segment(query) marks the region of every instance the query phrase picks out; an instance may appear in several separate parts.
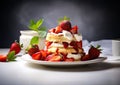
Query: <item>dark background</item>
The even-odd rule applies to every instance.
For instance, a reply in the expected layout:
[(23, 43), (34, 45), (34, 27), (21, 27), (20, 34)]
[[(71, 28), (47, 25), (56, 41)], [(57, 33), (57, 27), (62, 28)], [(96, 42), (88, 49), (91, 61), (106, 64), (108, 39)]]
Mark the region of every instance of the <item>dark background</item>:
[(114, 1), (96, 0), (3, 0), (1, 1), (0, 2), (0, 48), (5, 48), (9, 47), (11, 43), (15, 40), (17, 40), (19, 41), (20, 32), (18, 31), (23, 30), (28, 30), (27, 25), (28, 27), (29, 21), (30, 19), (34, 19), (37, 20), (41, 18), (44, 18), (45, 22), (44, 23), (47, 27), (49, 29), (56, 26), (57, 24), (57, 19), (66, 15), (67, 16), (71, 18), (72, 25), (78, 25), (79, 29), (79, 32), (82, 33), (83, 37), (83, 39), (86, 39), (90, 41), (94, 41), (104, 39), (109, 39), (120, 38), (120, 30), (119, 32), (120, 24), (120, 13), (119, 15), (120, 8), (120, 4), (118, 1), (112, 0)]

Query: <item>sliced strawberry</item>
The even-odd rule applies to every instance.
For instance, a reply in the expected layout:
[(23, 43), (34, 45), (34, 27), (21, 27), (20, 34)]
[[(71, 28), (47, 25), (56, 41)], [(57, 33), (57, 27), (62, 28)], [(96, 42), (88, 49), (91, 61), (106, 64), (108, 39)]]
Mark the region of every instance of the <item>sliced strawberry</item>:
[(52, 43), (53, 42), (50, 42), (46, 41), (45, 44), (48, 49), (49, 47)]
[(56, 54), (59, 54), (59, 48), (56, 49)]
[(82, 61), (86, 61), (91, 59), (92, 58), (88, 55), (86, 55), (82, 57), (81, 60)]
[(56, 61), (61, 61), (62, 57), (58, 54), (50, 54), (52, 55), (48, 55), (45, 60), (47, 61), (58, 62)]
[(28, 54), (32, 56), (33, 54), (39, 51), (39, 49), (38, 45), (32, 45), (32, 47), (31, 45), (29, 49), (28, 47)]
[(41, 60), (45, 60), (48, 55), (48, 52), (45, 50), (40, 50), (41, 54), (42, 55)]
[(89, 56), (93, 59), (97, 58), (97, 56), (98, 58), (101, 52), (100, 45), (99, 45), (96, 47), (95, 47), (91, 45), (91, 46), (88, 52)]
[(62, 43), (64, 47), (64, 48), (68, 48), (68, 45), (70, 45), (66, 42), (62, 42)]
[(32, 59), (36, 60), (40, 60), (42, 56), (41, 52), (37, 52), (32, 55)]
[(52, 52), (50, 52), (47, 50), (46, 49), (47, 55), (47, 56), (52, 54)]
[(77, 34), (78, 32), (78, 26), (76, 25), (73, 27), (72, 27), (71, 31), (73, 34)]
[(58, 25), (55, 29), (55, 33), (61, 33), (62, 32), (62, 28), (59, 26)]
[(75, 60), (72, 58), (68, 58), (64, 61), (67, 62), (73, 62)]
[(0, 55), (0, 62), (6, 62), (7, 60), (7, 56), (5, 55)]
[(16, 41), (11, 44), (9, 52), (14, 51), (15, 51), (15, 54), (18, 54), (21, 50), (22, 45), (21, 45)]
[(82, 41), (81, 41), (77, 42), (78, 49), (79, 47), (81, 50), (82, 46)]
[(73, 47), (76, 51), (78, 54), (79, 49), (78, 51), (78, 46), (76, 41), (71, 41), (70, 43), (71, 47), (72, 45)]
[(73, 47), (76, 51), (77, 54), (79, 51), (78, 46), (73, 46)]
[(50, 29), (48, 32), (51, 33), (51, 32), (55, 33), (55, 28)]
[(76, 41), (71, 41), (70, 44), (71, 46), (75, 46), (76, 45)]
[(61, 56), (62, 54), (62, 59), (60, 60), (65, 61), (67, 58), (67, 54), (65, 53), (60, 53)]
[(45, 61), (49, 61), (53, 56), (53, 54), (51, 54), (47, 56), (45, 60)]

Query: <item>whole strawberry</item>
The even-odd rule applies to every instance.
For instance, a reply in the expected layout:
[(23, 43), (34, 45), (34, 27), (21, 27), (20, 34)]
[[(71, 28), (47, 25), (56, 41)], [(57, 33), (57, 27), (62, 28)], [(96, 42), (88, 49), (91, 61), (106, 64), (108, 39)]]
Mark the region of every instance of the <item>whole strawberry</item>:
[(66, 20), (64, 20), (58, 25), (64, 30), (70, 31), (71, 29), (71, 25), (70, 21)]
[(12, 51), (10, 52), (6, 55), (4, 55), (0, 54), (0, 62), (6, 62), (15, 61), (16, 58), (15, 51)]
[(33, 54), (39, 51), (39, 49), (38, 45), (34, 44), (36, 45), (31, 45), (31, 46), (27, 48), (27, 53), (32, 56)]
[(15, 51), (15, 54), (17, 54), (21, 51), (22, 45), (21, 45), (16, 41), (11, 44), (9, 52), (14, 51)]
[(97, 47), (95, 47), (91, 45), (90, 50), (89, 48), (88, 55), (92, 58), (90, 59), (94, 59), (98, 57), (99, 57), (99, 56), (101, 52), (100, 46), (101, 47), (99, 44)]

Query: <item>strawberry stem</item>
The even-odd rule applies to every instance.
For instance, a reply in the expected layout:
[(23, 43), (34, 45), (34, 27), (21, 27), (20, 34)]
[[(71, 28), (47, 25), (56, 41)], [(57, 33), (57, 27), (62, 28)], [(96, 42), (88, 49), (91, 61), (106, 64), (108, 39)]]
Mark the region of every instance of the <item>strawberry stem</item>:
[(58, 20), (58, 24), (61, 24), (59, 23), (65, 20), (66, 20), (70, 21), (70, 18), (66, 16), (62, 17), (64, 18), (59, 18)]
[(101, 45), (97, 45), (96, 47), (97, 49), (101, 47)]

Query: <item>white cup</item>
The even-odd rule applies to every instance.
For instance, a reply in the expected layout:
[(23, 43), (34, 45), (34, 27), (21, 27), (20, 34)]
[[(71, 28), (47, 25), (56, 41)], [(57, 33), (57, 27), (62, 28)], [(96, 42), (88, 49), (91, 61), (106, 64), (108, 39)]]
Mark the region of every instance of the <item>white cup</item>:
[[(20, 45), (21, 44), (23, 44), (23, 48), (21, 49), (25, 50), (30, 44), (30, 40), (34, 37), (32, 36), (38, 36), (38, 33), (36, 31), (28, 30), (21, 30), (20, 33), (21, 34), (19, 38)], [(39, 44), (38, 45), (40, 49), (44, 49), (45, 45), (45, 38), (39, 38)]]
[(113, 56), (120, 56), (120, 39), (116, 39), (112, 40), (112, 52)]

